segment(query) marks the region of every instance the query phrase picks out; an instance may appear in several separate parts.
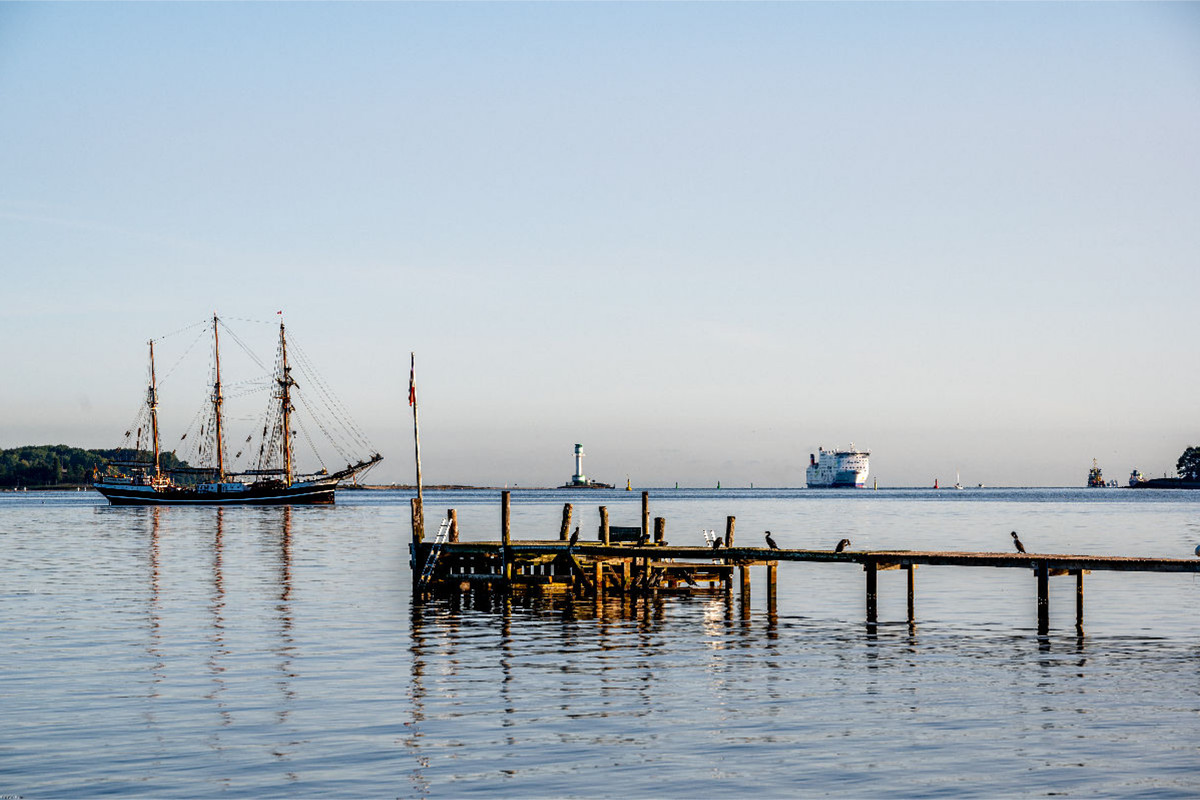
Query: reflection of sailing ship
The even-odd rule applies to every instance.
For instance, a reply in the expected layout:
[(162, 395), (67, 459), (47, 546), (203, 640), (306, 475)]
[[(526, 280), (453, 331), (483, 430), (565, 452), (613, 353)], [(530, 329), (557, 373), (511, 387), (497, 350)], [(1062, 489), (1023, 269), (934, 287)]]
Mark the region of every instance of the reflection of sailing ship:
[[(302, 358), (297, 363), (316, 387), (315, 398), (324, 404), (327, 420), (317, 419), (317, 425), (343, 457), (351, 458), (333, 439), (329, 429), (343, 431), (349, 443), (373, 454), (332, 473), (325, 469), (306, 474), (297, 473), (294, 463), (293, 424), (294, 400), (301, 400), (288, 357), (288, 346), (282, 321), (279, 327), (279, 340), (271, 408), (261, 433), (255, 467), (238, 472), (230, 469), (226, 455), (226, 433), (219, 342), (220, 319), (212, 317), (213, 365), (212, 394), (206, 420), (201, 423), (197, 454), (210, 462), (206, 467), (162, 469), (158, 419), (158, 391), (154, 366), (154, 341), (150, 342), (150, 379), (145, 404), (135, 425), (126, 432), (127, 447), (135, 429), (138, 435), (131, 460), (113, 462), (108, 473), (95, 476), (94, 487), (114, 505), (332, 503), (338, 482), (356, 476), (382, 460), (340, 408), (329, 391)], [(139, 459), (144, 446), (152, 446), (153, 461)], [(251, 434), (236, 457), (253, 451)], [(315, 406), (301, 402), (307, 410), (316, 414)]]

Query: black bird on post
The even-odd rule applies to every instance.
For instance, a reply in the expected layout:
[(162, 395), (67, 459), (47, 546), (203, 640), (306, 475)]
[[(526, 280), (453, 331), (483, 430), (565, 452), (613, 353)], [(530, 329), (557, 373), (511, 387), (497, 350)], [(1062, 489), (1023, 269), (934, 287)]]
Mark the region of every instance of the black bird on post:
[(649, 531), (643, 531), (640, 535), (636, 546), (644, 546), (648, 543), (649, 539)]
[(580, 533), (580, 528), (576, 527), (570, 537), (568, 544), (569, 548), (573, 548), (578, 542)]
[(769, 549), (775, 550), (779, 549), (778, 546), (771, 536), (770, 531), (765, 531), (765, 537), (766, 543)]
[(721, 548), (723, 544), (723, 540), (722, 537), (715, 537), (717, 538), (713, 541), (712, 548), (714, 550)]
[(1013, 531), (1012, 530), (1011, 534), (1015, 548), (1020, 553), (1027, 553), (1023, 545), (1019, 539), (1017, 532)]
[(689, 586), (694, 587), (698, 585), (691, 573), (686, 572), (682, 574), (685, 581)]
[(848, 538), (842, 538), (837, 544), (835, 548), (835, 552), (839, 553), (844, 551), (846, 547), (850, 546), (851, 542)]

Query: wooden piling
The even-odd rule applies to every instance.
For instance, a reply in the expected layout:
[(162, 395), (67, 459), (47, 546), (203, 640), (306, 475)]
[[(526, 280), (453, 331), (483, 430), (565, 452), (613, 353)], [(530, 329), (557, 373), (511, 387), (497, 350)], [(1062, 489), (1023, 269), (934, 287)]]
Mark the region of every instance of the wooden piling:
[(447, 514), (447, 518), (449, 521), (448, 542), (456, 544), (459, 540), (459, 533), (457, 517), (457, 513), (455, 509), (448, 509)]
[(777, 562), (768, 562), (766, 569), (767, 575), (767, 602), (769, 614), (775, 614), (777, 606), (777, 577), (778, 569)]
[(908, 623), (911, 627), (915, 622), (915, 584), (914, 575), (916, 564), (908, 563), (903, 566), (907, 572), (907, 609)]
[(751, 590), (750, 571), (748, 566), (744, 565), (739, 565), (740, 598), (742, 603), (747, 606), (750, 602), (751, 596)]
[(877, 623), (877, 564), (873, 561), (869, 561), (864, 564), (864, 570), (866, 573), (866, 614), (868, 623)]
[(599, 506), (600, 526), (600, 531), (599, 540), (606, 546), (610, 546), (610, 538), (609, 517), (607, 507)]
[(502, 573), (505, 581), (510, 583), (512, 576), (512, 567), (510, 555), (511, 531), (511, 492), (505, 489), (501, 496), (502, 501), (501, 542)]
[(727, 520), (725, 540), (725, 547), (732, 548), (734, 544), (735, 520), (736, 522), (735, 516), (728, 516)]
[(573, 508), (572, 504), (566, 502), (563, 509), (562, 520), (559, 539), (566, 542), (569, 537)]
[(665, 518), (661, 517), (656, 517), (654, 521), (654, 542), (657, 544), (661, 544), (665, 542)]
[(641, 534), (643, 538), (648, 538), (650, 534), (649, 519), (649, 492), (644, 490), (641, 494)]
[(1082, 634), (1083, 624), (1084, 596), (1084, 590), (1083, 586), (1085, 570), (1080, 569), (1075, 571), (1076, 579), (1076, 627)]
[(1038, 634), (1043, 636), (1049, 633), (1049, 604), (1048, 589), (1049, 565), (1047, 561), (1043, 560), (1037, 562), (1035, 569), (1037, 578), (1037, 600)]
[(421, 553), (420, 545), (423, 539), (423, 531), (424, 527), (421, 500), (415, 496), (411, 501), (411, 515), (412, 537), (411, 554), (412, 580), (414, 592), (419, 581), (424, 565), (420, 557)]

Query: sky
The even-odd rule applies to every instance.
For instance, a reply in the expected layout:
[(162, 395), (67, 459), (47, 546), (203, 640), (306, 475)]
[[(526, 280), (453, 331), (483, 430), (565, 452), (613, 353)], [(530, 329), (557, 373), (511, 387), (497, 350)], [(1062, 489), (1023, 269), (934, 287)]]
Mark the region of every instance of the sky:
[[(1200, 295), (1200, 5), (1189, 3), (496, 3), (0, 4), (0, 329), (5, 368), (0, 388), (0, 448), (40, 443), (113, 448), (144, 398), (147, 342), (213, 316), (274, 322), (278, 311), (384, 460), (370, 482), (412, 482), (412, 417), (406, 400), (410, 352), (415, 352), (425, 482), (546, 487), (569, 479), (579, 441), (588, 477), (633, 486), (802, 486), (809, 453), (821, 446), (867, 448), (879, 486), (971, 485), (1078, 486), (1095, 458), (1108, 478), (1172, 473), (1180, 452), (1200, 441), (1200, 372), (1191, 324)], [(202, 396), (169, 407), (163, 396), (163, 429), (183, 430)]]

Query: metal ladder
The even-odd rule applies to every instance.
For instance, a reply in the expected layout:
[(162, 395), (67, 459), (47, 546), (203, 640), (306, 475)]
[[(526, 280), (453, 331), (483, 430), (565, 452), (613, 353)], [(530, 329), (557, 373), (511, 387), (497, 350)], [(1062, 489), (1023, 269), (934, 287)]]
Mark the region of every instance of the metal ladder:
[(424, 589), (432, 577), (444, 545), (448, 539), (450, 527), (450, 520), (444, 518), (441, 522), (418, 582), (417, 591)]

